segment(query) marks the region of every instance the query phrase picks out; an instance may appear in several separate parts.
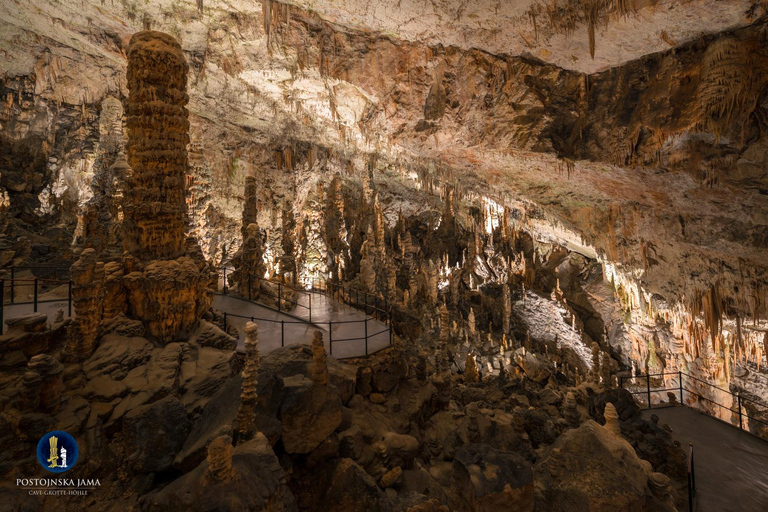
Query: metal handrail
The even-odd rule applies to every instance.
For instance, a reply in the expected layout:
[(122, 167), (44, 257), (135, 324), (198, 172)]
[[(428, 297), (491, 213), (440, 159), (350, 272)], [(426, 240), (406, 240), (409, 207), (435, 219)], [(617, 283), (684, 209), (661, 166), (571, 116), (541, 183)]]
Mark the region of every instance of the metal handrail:
[[(66, 300), (67, 302), (68, 317), (72, 317), (72, 282), (41, 278), (12, 278), (10, 279), (0, 278), (0, 335), (4, 330), (5, 300), (5, 295), (6, 283), (10, 284), (9, 306), (24, 305), (33, 304), (33, 313), (38, 313), (39, 304), (60, 302)], [(52, 283), (58, 286), (67, 285), (67, 298), (43, 299), (39, 298), (41, 286), (45, 286), (46, 283)], [(33, 287), (33, 297), (31, 301), (20, 301), (16, 300), (15, 292), (17, 283), (27, 284), (31, 283)]]
[[(381, 350), (385, 347), (372, 352), (368, 350), (368, 341), (373, 338), (382, 334), (389, 332), (389, 347), (392, 343), (392, 330), (391, 325), (387, 325), (387, 328), (374, 333), (368, 333), (368, 322), (373, 318), (367, 318), (363, 320), (334, 321), (311, 323), (299, 320), (289, 321), (264, 318), (236, 314), (223, 312), (223, 325), (225, 333), (228, 326), (228, 318), (233, 317), (263, 322), (277, 323), (281, 323), (281, 347), (285, 347), (285, 324), (301, 324), (314, 325), (319, 327), (327, 324), (329, 336), (329, 353), (333, 355), (333, 343), (356, 341), (365, 341), (365, 355), (366, 357)], [(333, 325), (355, 324), (359, 324), (364, 322), (365, 334), (362, 336), (338, 339), (333, 338)]]
[[(680, 371), (676, 372), (665, 372), (653, 374), (639, 375), (632, 377), (619, 376), (619, 387), (624, 389), (624, 381), (632, 379), (642, 379), (646, 381), (646, 388), (638, 391), (626, 390), (632, 395), (647, 395), (648, 409), (653, 409), (651, 394), (670, 391), (679, 391), (680, 405), (690, 406), (684, 401), (684, 392), (688, 393), (724, 409), (738, 415), (738, 428), (761, 439), (765, 438), (744, 429), (744, 415), (749, 422), (755, 422), (768, 427), (768, 421), (749, 416), (749, 411), (742, 411), (742, 402), (746, 401), (755, 404), (768, 410), (768, 404), (752, 399), (742, 397), (740, 393), (734, 393), (686, 372)], [(699, 391), (690, 389), (684, 384), (683, 376), (708, 387), (728, 394), (736, 398), (738, 410), (734, 410), (731, 406), (727, 406), (703, 395)], [(667, 387), (652, 389), (650, 383), (651, 377), (664, 377), (667, 376), (677, 376), (680, 384), (674, 388)], [(724, 422), (735, 427), (731, 422)], [(703, 412), (708, 413), (705, 409)], [(720, 418), (714, 417), (721, 421)]]
[[(365, 356), (371, 355), (368, 349), (368, 340), (389, 331), (389, 347), (393, 342), (392, 321), (392, 312), (386, 300), (358, 289), (355, 290), (357, 301), (353, 302), (345, 300), (344, 290), (349, 295), (351, 287), (346, 287), (323, 281), (323, 290), (315, 285), (321, 281), (314, 278), (311, 283), (312, 291), (299, 289), (282, 282), (261, 278), (257, 278), (278, 286), (278, 296), (264, 291), (266, 295), (277, 299), (278, 304), (277, 313), (286, 313), (282, 308), (283, 301), (305, 308), (309, 313), (309, 320), (298, 319), (294, 321), (277, 320), (239, 315), (224, 312), (224, 326), (226, 331), (228, 316), (270, 322), (281, 323), (281, 345), (284, 346), (284, 324), (303, 323), (317, 325), (328, 324), (330, 354), (333, 355), (333, 342), (365, 341)], [(68, 316), (72, 317), (72, 281), (65, 281), (42, 278), (12, 278), (9, 279), (0, 278), (0, 332), (1, 334), (4, 318), (5, 294), (6, 280), (10, 283), (10, 305), (20, 305), (33, 304), (33, 311), (37, 313), (39, 304), (66, 300), (68, 305)], [(334, 300), (341, 302), (355, 309), (363, 309), (366, 316), (371, 312), (371, 317), (360, 320), (344, 320), (313, 323), (312, 318), (312, 294), (315, 289)], [(68, 284), (68, 298), (39, 300), (39, 287), (47, 282), (61, 285)], [(356, 324), (364, 324), (364, 336), (333, 340), (333, 325)], [(29, 302), (19, 302), (15, 298), (16, 283), (33, 283), (33, 300)], [(309, 300), (309, 306), (289, 299), (283, 299), (281, 288), (285, 287), (294, 292), (306, 294)], [(368, 322), (372, 319), (384, 322), (387, 328), (375, 333), (368, 333)], [(234, 270), (227, 266), (218, 268), (223, 271), (224, 285), (223, 295), (227, 295), (226, 270)], [(258, 303), (251, 298), (237, 297), (273, 310), (267, 305)], [(36, 267), (50, 269), (69, 269), (66, 267)], [(11, 267), (11, 274), (17, 268), (34, 268), (32, 267)], [(370, 296), (374, 296), (374, 304), (368, 302)], [(365, 301), (361, 304), (359, 300), (361, 293)], [(337, 292), (329, 294), (329, 288), (333, 288)], [(249, 294), (252, 287), (249, 281)], [(251, 275), (247, 274), (250, 282)]]
[[(282, 309), (282, 302), (286, 302), (295, 307), (300, 307), (311, 310), (311, 294), (304, 290), (294, 287), (289, 284), (279, 281), (256, 276), (248, 272), (246, 275), (248, 287), (248, 300), (252, 300), (251, 294), (252, 286), (252, 281), (255, 277), (257, 283), (262, 282), (266, 282), (278, 286), (278, 293), (275, 294), (268, 290), (260, 290), (260, 292), (278, 301), (278, 310)], [(296, 293), (303, 293), (310, 296), (310, 305), (308, 306), (287, 298), (283, 298), (282, 293), (282, 288), (284, 288)], [(222, 271), (223, 283), (223, 294), (228, 296), (227, 275), (227, 271), (234, 272), (238, 270), (233, 267), (222, 266), (217, 269)]]

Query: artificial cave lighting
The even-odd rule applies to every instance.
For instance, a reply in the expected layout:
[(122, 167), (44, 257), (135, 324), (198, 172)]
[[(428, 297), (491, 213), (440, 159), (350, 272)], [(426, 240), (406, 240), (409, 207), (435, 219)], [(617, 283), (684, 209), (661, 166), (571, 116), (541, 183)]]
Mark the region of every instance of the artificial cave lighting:
[(29, 0), (0, 8), (0, 413), (2, 503), (10, 510), (260, 511), (305, 512), (552, 512), (731, 510), (763, 512), (768, 502), (768, 155), (768, 8), (764, 0), (656, 0), (649, 2), (566, 0), (495, 2), (161, 0), (141, 2)]

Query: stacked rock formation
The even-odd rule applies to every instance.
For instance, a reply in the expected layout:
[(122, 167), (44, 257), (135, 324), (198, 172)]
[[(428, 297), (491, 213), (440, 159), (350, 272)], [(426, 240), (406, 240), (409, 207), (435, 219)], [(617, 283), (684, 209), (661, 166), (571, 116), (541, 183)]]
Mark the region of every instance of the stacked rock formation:
[(323, 336), (320, 331), (316, 331), (314, 334), (311, 347), (313, 356), (312, 379), (315, 384), (320, 385), (324, 385), (328, 383), (329, 377), (327, 362), (327, 358), (324, 346)]
[(251, 223), (244, 229), (245, 235), (243, 246), (233, 260), (237, 267), (236, 271), (232, 273), (232, 280), (238, 282), (238, 292), (244, 297), (255, 297), (259, 292), (261, 288), (261, 279), (265, 276), (266, 268), (262, 257), (263, 249), (259, 228), (257, 224)]
[(255, 297), (260, 292), (260, 279), (264, 277), (266, 272), (266, 267), (263, 260), (264, 247), (258, 221), (257, 183), (255, 176), (247, 176), (245, 182), (245, 196), (242, 217), (241, 233), (243, 244), (232, 258), (235, 270), (229, 277), (229, 281), (236, 284), (238, 293), (245, 297)]
[(185, 199), (185, 179), (189, 123), (186, 105), (188, 101), (186, 90), (188, 66), (178, 42), (167, 34), (149, 31), (136, 33), (131, 39), (128, 50), (128, 65), (127, 76), (130, 93), (127, 101), (128, 161), (133, 171), (130, 187), (125, 193), (124, 245), (128, 251), (144, 260), (173, 259), (184, 254), (186, 204)]
[(250, 438), (255, 433), (255, 423), (254, 412), (256, 405), (257, 398), (258, 372), (260, 357), (258, 345), (258, 325), (252, 322), (247, 322), (245, 329), (245, 345), (246, 359), (244, 368), (242, 374), (243, 379), (242, 383), (241, 402), (237, 417), (238, 431), (241, 440)]
[(74, 360), (81, 361), (91, 356), (95, 347), (95, 342), (98, 335), (99, 325), (101, 318), (100, 289), (103, 278), (103, 266), (97, 264), (95, 248), (88, 248), (83, 250), (78, 261), (73, 264), (71, 270), (73, 284), (72, 289), (73, 306), (75, 315), (67, 333), (66, 357)]
[(17, 405), (20, 411), (29, 411), (37, 409), (40, 404), (42, 377), (37, 372), (31, 371), (27, 371), (23, 376), (19, 393), (17, 397)]
[(609, 402), (605, 405), (604, 415), (605, 421), (605, 427), (618, 436), (621, 436), (621, 433), (618, 414), (615, 407), (613, 403)]
[(127, 101), (128, 161), (133, 171), (124, 194), (123, 244), (127, 252), (125, 281), (130, 314), (142, 320), (149, 334), (162, 342), (169, 342), (183, 338), (196, 327), (200, 318), (210, 305), (211, 297), (209, 286), (211, 275), (204, 262), (189, 256), (186, 232), (185, 174), (187, 169), (188, 119), (186, 86), (188, 66), (178, 42), (169, 35), (145, 30), (134, 35), (129, 43), (127, 80), (130, 93)]
[(258, 190), (255, 176), (247, 176), (245, 179), (245, 191), (244, 206), (242, 216), (241, 234), (244, 241), (248, 235), (247, 229), (252, 224), (258, 225)]
[(206, 473), (206, 478), (210, 481), (214, 481), (221, 482), (231, 480), (234, 476), (234, 471), (232, 465), (232, 460), (234, 449), (232, 445), (232, 438), (228, 435), (224, 434), (217, 437), (212, 441), (208, 447), (208, 454), (207, 459), (208, 465)]

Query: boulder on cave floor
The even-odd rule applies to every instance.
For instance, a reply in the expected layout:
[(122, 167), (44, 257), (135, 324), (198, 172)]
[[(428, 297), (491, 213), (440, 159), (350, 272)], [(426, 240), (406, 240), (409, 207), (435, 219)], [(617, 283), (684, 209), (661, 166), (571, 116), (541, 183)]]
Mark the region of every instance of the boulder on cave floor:
[(606, 428), (591, 420), (584, 423), (578, 428), (567, 431), (551, 445), (545, 448), (534, 467), (536, 486), (536, 503), (537, 509), (555, 512), (613, 512), (617, 511), (638, 512), (646, 510), (649, 499), (648, 477), (641, 460), (629, 443)]
[(351, 459), (343, 458), (329, 464), (325, 493), (318, 503), (317, 512), (383, 512), (391, 509), (388, 505), (388, 500), (385, 494), (378, 486), (376, 482), (364, 469)]
[(208, 460), (204, 461), (192, 471), (174, 481), (159, 492), (146, 497), (142, 509), (148, 512), (169, 512), (173, 511), (206, 512), (274, 511), (291, 512), (298, 510), (293, 497), (286, 484), (286, 477), (267, 439), (261, 434), (257, 434), (253, 439), (235, 447), (232, 460), (233, 477), (222, 481), (213, 480), (206, 474), (209, 466)]
[(109, 375), (115, 378), (123, 378), (128, 371), (147, 362), (152, 355), (153, 347), (149, 341), (143, 338), (137, 337), (130, 338), (113, 334), (102, 337), (97, 348), (89, 359), (84, 362), (83, 371), (88, 379), (92, 379), (100, 375)]
[(241, 375), (237, 375), (225, 383), (211, 398), (204, 407), (199, 417), (194, 423), (191, 430), (173, 463), (174, 467), (185, 472), (190, 471), (205, 459), (208, 444), (215, 438), (222, 428), (231, 427), (235, 420), (239, 408), (242, 380)]
[(502, 510), (512, 512), (532, 512), (535, 506), (532, 465), (517, 453), (497, 450), (486, 444), (467, 444), (457, 450), (453, 463), (453, 489), (456, 494), (456, 510), (479, 512), (493, 512)]
[(126, 413), (123, 419), (123, 440), (128, 461), (135, 470), (141, 472), (161, 471), (170, 467), (183, 444), (190, 430), (190, 425), (183, 403), (171, 395), (156, 402), (138, 407)]
[(284, 399), (280, 411), (280, 419), (282, 423), (282, 438), (285, 449), (288, 453), (299, 454), (311, 452), (325, 439), (332, 434), (341, 423), (342, 419), (342, 403), (337, 390), (334, 386), (326, 385), (318, 385), (303, 376), (299, 375), (284, 379)]

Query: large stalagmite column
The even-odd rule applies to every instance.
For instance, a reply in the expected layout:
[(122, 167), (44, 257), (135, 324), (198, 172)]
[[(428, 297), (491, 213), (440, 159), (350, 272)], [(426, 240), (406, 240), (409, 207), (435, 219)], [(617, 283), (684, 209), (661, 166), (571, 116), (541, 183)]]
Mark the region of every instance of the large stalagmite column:
[(185, 180), (189, 123), (188, 119), (186, 86), (188, 66), (178, 42), (169, 35), (157, 32), (147, 31), (135, 34), (129, 44), (127, 78), (130, 93), (127, 100), (128, 162), (133, 171), (130, 187), (125, 193), (126, 205), (124, 228), (124, 243), (127, 250), (140, 260), (173, 259), (185, 254), (186, 222)]
[(126, 112), (128, 133), (128, 161), (132, 170), (124, 195), (123, 243), (127, 253), (125, 261), (126, 273), (125, 281), (130, 314), (142, 320), (149, 334), (164, 342), (182, 339), (193, 330), (211, 301), (209, 268), (198, 251), (189, 251), (186, 233), (187, 220), (185, 175), (187, 170), (188, 119), (186, 86), (188, 66), (179, 44), (172, 36), (158, 32), (146, 31), (134, 34), (128, 48), (128, 69), (127, 74), (129, 93)]

